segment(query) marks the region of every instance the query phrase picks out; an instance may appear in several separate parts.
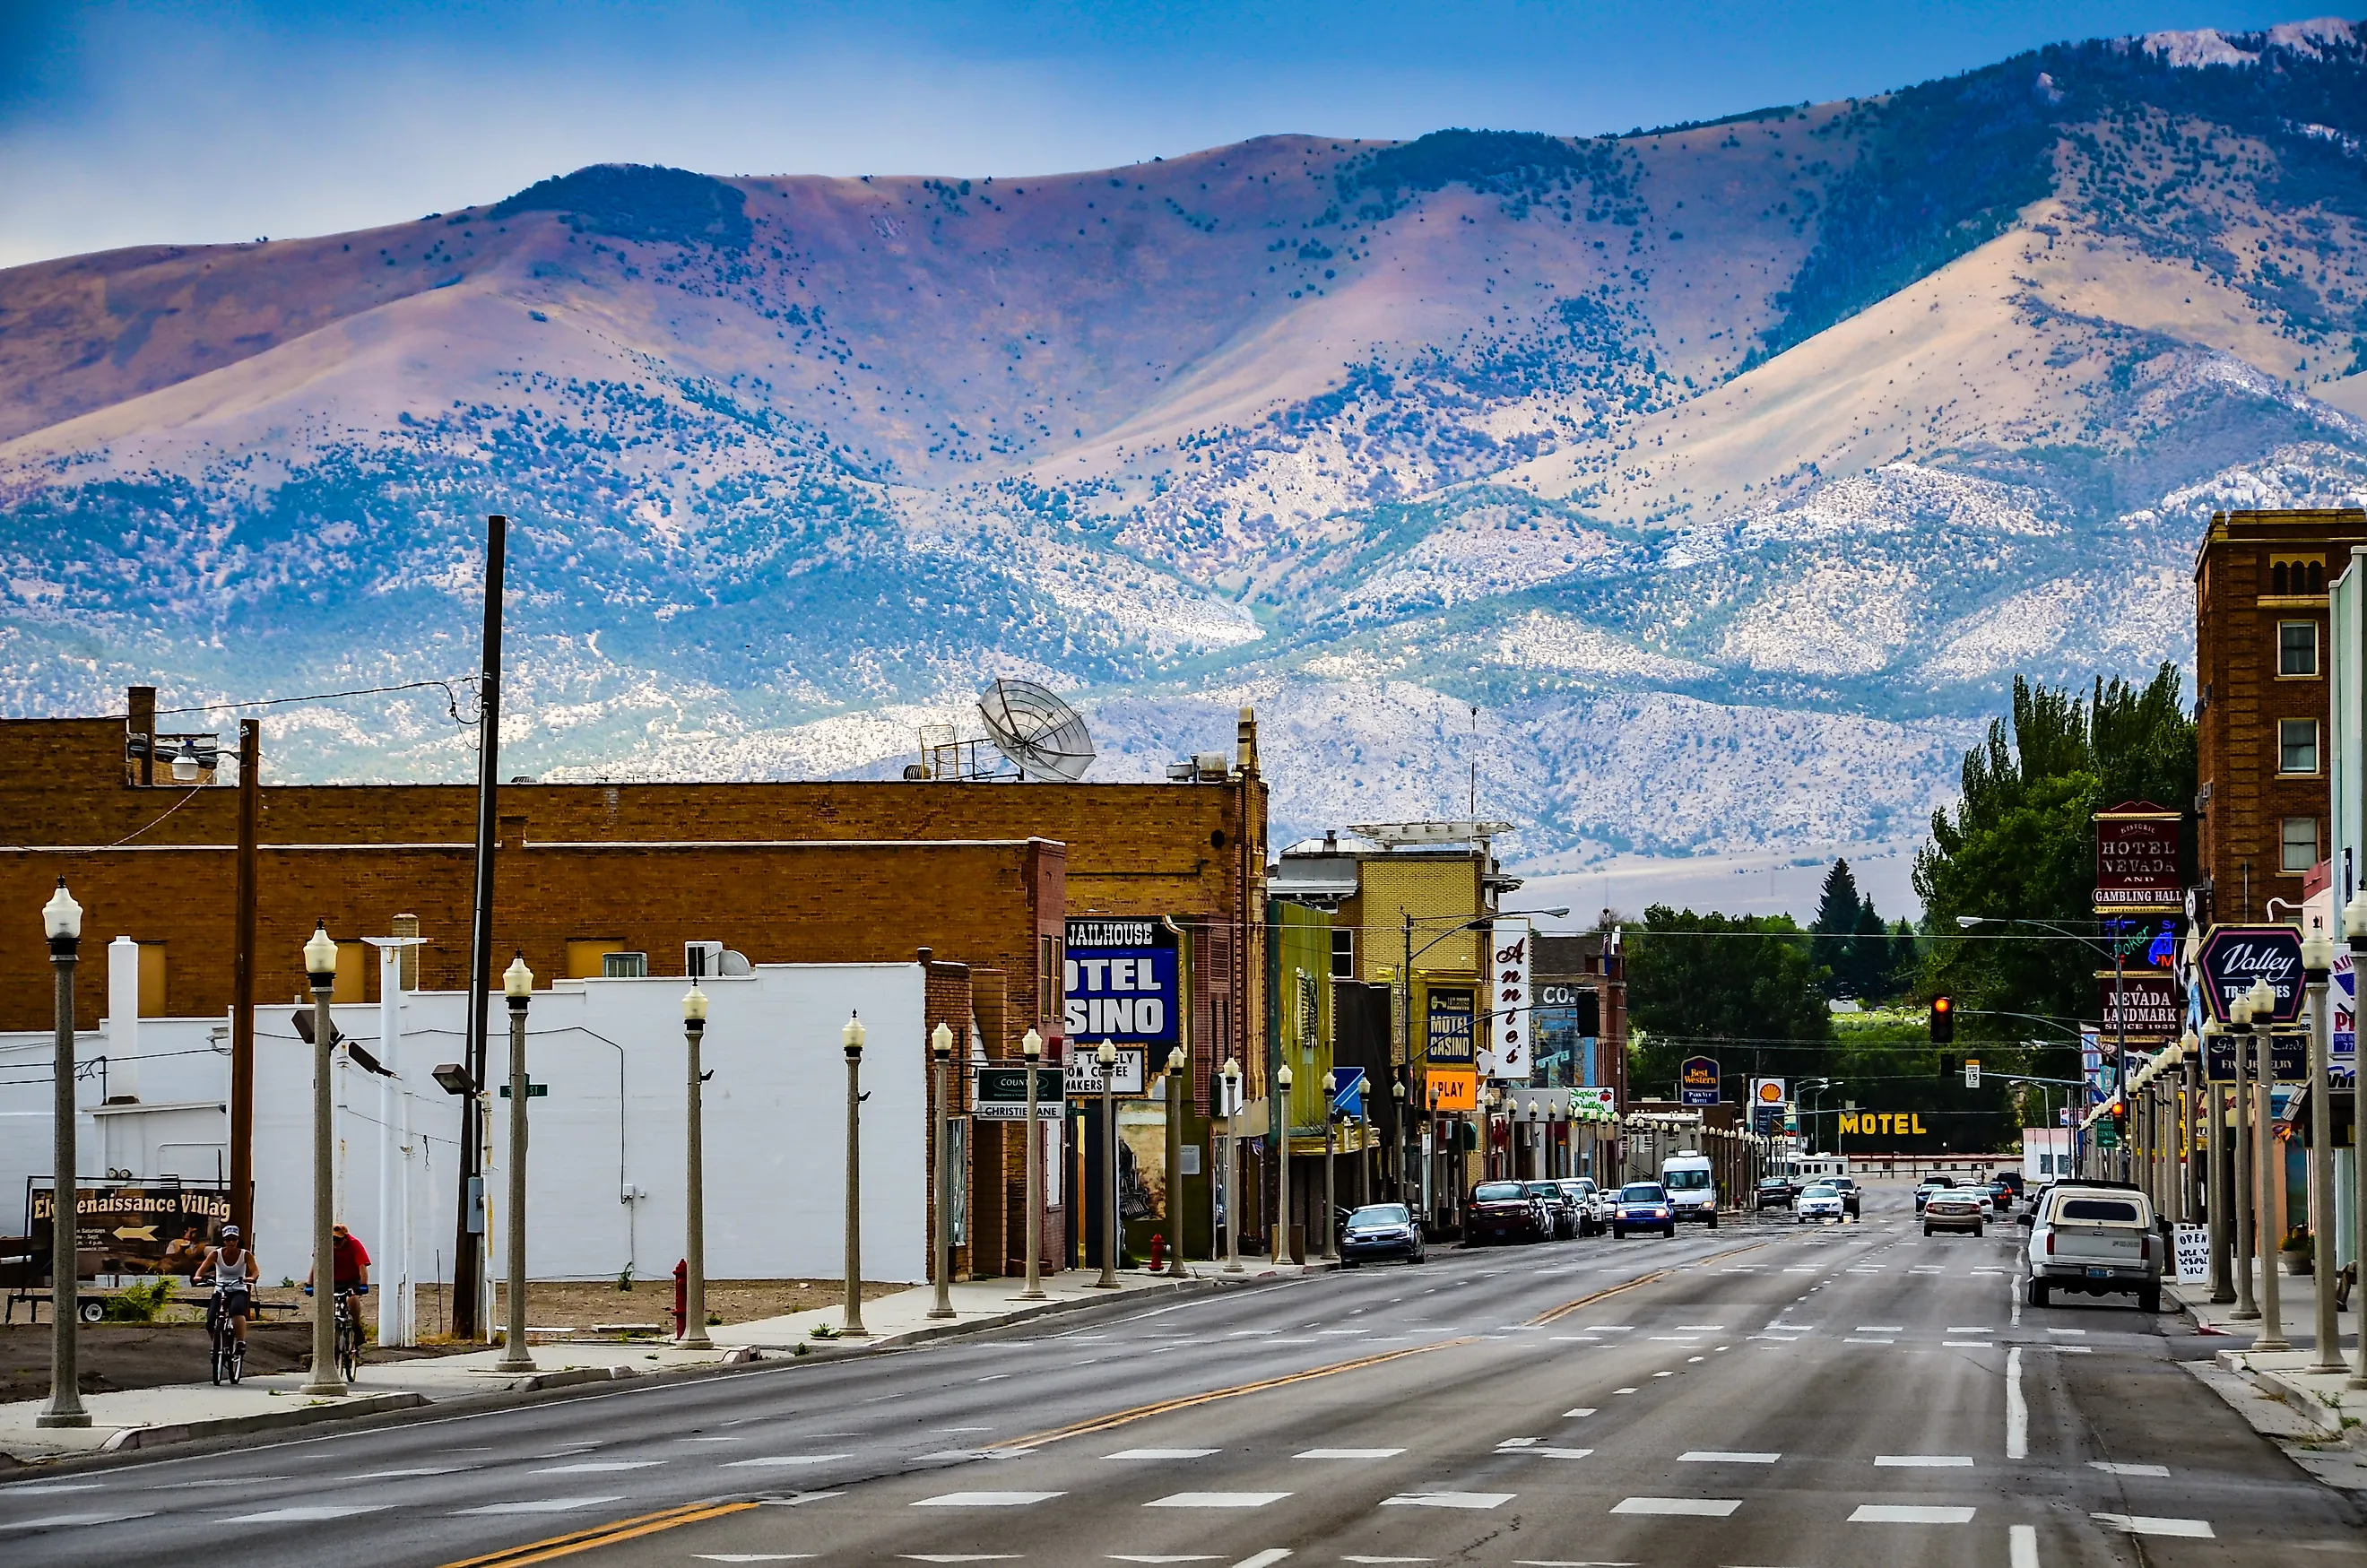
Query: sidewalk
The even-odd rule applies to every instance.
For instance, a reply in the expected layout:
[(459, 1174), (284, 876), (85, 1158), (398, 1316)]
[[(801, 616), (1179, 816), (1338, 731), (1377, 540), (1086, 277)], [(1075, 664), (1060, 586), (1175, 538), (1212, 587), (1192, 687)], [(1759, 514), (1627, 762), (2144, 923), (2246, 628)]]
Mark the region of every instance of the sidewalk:
[[(2251, 1349), (2262, 1325), (2233, 1320), (2234, 1303), (2212, 1303), (2207, 1284), (2170, 1284), (2168, 1292), (2204, 1335), (2226, 1337), (2209, 1367), (2189, 1362), (2190, 1369), (2238, 1411), (2255, 1429), (2274, 1441), (2317, 1478), (2347, 1490), (2367, 1490), (2367, 1391), (2347, 1388), (2350, 1374), (2309, 1371), (2316, 1355), (2312, 1348), (2263, 1352)], [(2285, 1275), (2280, 1279), (2284, 1337), (2297, 1342), (2314, 1334), (2313, 1280)], [(2360, 1317), (2355, 1309), (2338, 1313), (2338, 1339), (2347, 1369), (2356, 1369)]]
[(533, 1393), (581, 1383), (785, 1359), (805, 1346), (810, 1356), (834, 1359), (1012, 1324), (1122, 1300), (1272, 1281), (1326, 1270), (1330, 1265), (1291, 1266), (1245, 1258), (1240, 1274), (1226, 1274), (1220, 1263), (1192, 1262), (1184, 1280), (1121, 1270), (1115, 1292), (1093, 1288), (1095, 1271), (1069, 1271), (1044, 1276), (1045, 1303), (1016, 1302), (1025, 1281), (1013, 1278), (958, 1282), (952, 1287), (953, 1320), (933, 1320), (934, 1287), (921, 1286), (862, 1304), (868, 1338), (819, 1338), (813, 1329), (838, 1325), (839, 1307), (709, 1327), (715, 1348), (700, 1351), (675, 1348), (671, 1342), (528, 1335), (534, 1373), (500, 1371), (500, 1348), (363, 1367), (358, 1385), (342, 1400), (304, 1396), (305, 1372), (250, 1376), (236, 1388), (202, 1382), (83, 1396), (93, 1425), (80, 1429), (40, 1428), (35, 1421), (44, 1401), (0, 1403), (0, 1470), (8, 1459), (26, 1463), (361, 1416), (470, 1397)]

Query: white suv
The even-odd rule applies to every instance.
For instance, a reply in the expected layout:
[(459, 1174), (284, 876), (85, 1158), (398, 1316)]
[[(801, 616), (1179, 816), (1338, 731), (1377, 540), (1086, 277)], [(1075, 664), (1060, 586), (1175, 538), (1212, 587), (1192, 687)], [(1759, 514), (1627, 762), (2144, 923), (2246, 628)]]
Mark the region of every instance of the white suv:
[(1708, 1157), (1696, 1152), (1687, 1151), (1670, 1155), (1663, 1163), (1659, 1183), (1668, 1193), (1676, 1220), (1704, 1223), (1713, 1229), (1717, 1227), (1718, 1202), (1712, 1165)]

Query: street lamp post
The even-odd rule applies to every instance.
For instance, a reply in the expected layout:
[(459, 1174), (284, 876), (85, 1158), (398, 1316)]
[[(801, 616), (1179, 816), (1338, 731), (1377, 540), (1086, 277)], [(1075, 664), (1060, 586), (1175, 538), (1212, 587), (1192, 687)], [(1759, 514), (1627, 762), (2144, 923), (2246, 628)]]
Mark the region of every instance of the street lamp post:
[(2209, 1301), (2222, 1305), (2236, 1300), (2230, 1253), (2234, 1241), (2232, 1227), (2231, 1137), (2221, 1088), (2207, 1079), (2208, 1058), (2214, 1043), (2227, 1035), (2226, 1028), (2214, 1020), (2206, 1021), (2202, 1034), (2206, 1075), (2203, 1091), (2209, 1106), (2204, 1175), (2207, 1185), (2204, 1207), (2211, 1253)]
[(706, 1325), (704, 1251), (703, 1071), (701, 1064), (704, 1030), (708, 1013), (708, 999), (696, 980), (681, 1000), (686, 1048), (685, 1311), (680, 1343), (685, 1348), (711, 1348)]
[(952, 1186), (948, 1133), (953, 1122), (949, 1111), (947, 1069), (956, 1037), (949, 1025), (941, 1020), (931, 1035), (936, 1124), (934, 1130), (934, 1299), (927, 1316), (933, 1319), (951, 1319), (957, 1315), (950, 1298)]
[(2314, 1356), (2311, 1371), (2338, 1374), (2348, 1371), (2340, 1356), (2335, 1292), (2334, 1199), (2329, 1062), (2331, 1033), (2327, 1004), (2333, 945), (2321, 928), (2313, 929), (2303, 942), (2303, 959), (2310, 1013), (2308, 1091), (2310, 1100), (2312, 1145), (2309, 1153), (2309, 1187), (2318, 1222), (2312, 1226), (2314, 1258)]
[(1038, 1100), (1036, 1077), (1045, 1042), (1032, 1027), (1022, 1039), (1021, 1047), (1026, 1072), (1026, 1116), (1024, 1156), (1025, 1215), (1025, 1243), (1026, 1250), (1025, 1287), (1017, 1300), (1038, 1301), (1047, 1299), (1041, 1284), (1041, 1165), (1042, 1137), (1036, 1120)]
[(504, 1372), (528, 1372), (536, 1369), (527, 1343), (527, 1188), (529, 1083), (526, 1055), (527, 1021), (533, 976), (519, 951), (502, 976), (510, 1019), (507, 1204), (506, 1229), (506, 1320), (504, 1355), (495, 1366)]
[(61, 878), (41, 913), (54, 971), (52, 1244), (51, 1264), (52, 1324), (51, 1398), (36, 1417), (38, 1427), (89, 1427), (91, 1418), (80, 1402), (78, 1382), (78, 1209), (75, 1087), (74, 982), (83, 911)]
[(1406, 1085), (1403, 1075), (1393, 1077), (1391, 1091), (1394, 1111), (1394, 1158), (1397, 1199), (1401, 1201), (1407, 1201), (1409, 1188), (1406, 1171), (1409, 1145), (1409, 1125), (1406, 1116)]
[(2250, 1075), (2253, 1051), (2251, 1033), (2252, 996), (2248, 990), (2238, 994), (2230, 1003), (2231, 1028), (2236, 1050), (2236, 1077), (2233, 1088), (2234, 1132), (2230, 1177), (2235, 1237), (2233, 1266), (2236, 1277), (2237, 1301), (2229, 1318), (2248, 1321), (2261, 1316), (2254, 1298), (2253, 1240), (2255, 1219), (2250, 1190), (2252, 1182)]
[(322, 921), (302, 951), (313, 998), (313, 1272), (314, 1281), (312, 1354), (309, 1379), (299, 1392), (316, 1397), (341, 1397), (349, 1391), (338, 1374), (335, 1349), (335, 1301), (333, 1241), (334, 1210), (334, 1111), (331, 1056), (334, 1032), (331, 1011), (337, 949)]
[(1172, 1048), (1167, 1064), (1166, 1103), (1166, 1218), (1172, 1232), (1167, 1273), (1170, 1278), (1185, 1278), (1183, 1229), (1182, 1173), (1184, 1086), (1186, 1058), (1181, 1044)]
[(1322, 1247), (1319, 1256), (1324, 1262), (1337, 1262), (1336, 1231), (1336, 1132), (1339, 1119), (1336, 1106), (1331, 1103), (1327, 1092), (1323, 1112), (1324, 1144), (1321, 1223)]
[(1117, 1210), (1119, 1200), (1117, 1135), (1115, 1115), (1114, 1084), (1119, 1056), (1113, 1041), (1104, 1039), (1094, 1055), (1100, 1072), (1102, 1087), (1103, 1206), (1101, 1273), (1093, 1288), (1117, 1290), (1116, 1265), (1119, 1229)]
[(853, 1010), (841, 1033), (846, 1066), (846, 1154), (844, 1236), (844, 1291), (840, 1335), (852, 1337), (869, 1337), (861, 1317), (860, 1179), (860, 1065), (866, 1032)]
[(2281, 1238), (2277, 1232), (2271, 1159), (2277, 1153), (2271, 1112), (2273, 1075), (2271, 1027), (2275, 997), (2264, 979), (2257, 979), (2251, 988), (2254, 1058), (2252, 1133), (2254, 1158), (2254, 1200), (2256, 1210), (2252, 1227), (2260, 1263), (2259, 1306), (2263, 1333), (2253, 1344), (2254, 1350), (2281, 1351), (2291, 1348), (2282, 1331), (2281, 1284), (2277, 1271)]
[(1229, 1273), (1243, 1272), (1239, 1247), (1240, 1224), (1238, 1204), (1237, 1168), (1239, 1149), (1235, 1122), (1240, 1100), (1240, 1069), (1237, 1060), (1229, 1056), (1220, 1070), (1225, 1086), (1224, 1150), (1223, 1173), (1227, 1260), (1223, 1271)]
[(2181, 1097), (2180, 1134), (2183, 1160), (2180, 1170), (2181, 1223), (2191, 1225), (2197, 1224), (2203, 1209), (2201, 1201), (2202, 1156), (2199, 1136), (2202, 1121), (2198, 1100), (2201, 1043), (2196, 1033), (2190, 1029), (2180, 1039)]
[[(2352, 955), (2354, 978), (2367, 973), (2367, 887), (2362, 887), (2344, 908), (2344, 931)], [(2367, 1122), (2354, 1109), (2354, 1178), (2358, 1186), (2354, 1212), (2360, 1218), (2356, 1234), (2367, 1238), (2367, 1140), (2356, 1129)], [(2357, 1363), (2345, 1385), (2348, 1390), (2367, 1390), (2367, 1300), (2360, 1303), (2361, 1327), (2357, 1338)], [(2367, 1075), (2354, 1070), (2354, 1107), (2367, 1089)], [(2367, 1262), (2361, 1262), (2360, 1284), (2367, 1286)], [(2367, 1246), (2360, 1248), (2362, 1258), (2367, 1258)]]
[(1303, 1264), (1302, 1249), (1293, 1245), (1290, 1190), (1290, 1141), (1292, 1134), (1292, 1107), (1291, 1089), (1295, 1076), (1286, 1059), (1278, 1066), (1274, 1078), (1279, 1102), (1280, 1147), (1277, 1164), (1277, 1237), (1275, 1256), (1277, 1263)]

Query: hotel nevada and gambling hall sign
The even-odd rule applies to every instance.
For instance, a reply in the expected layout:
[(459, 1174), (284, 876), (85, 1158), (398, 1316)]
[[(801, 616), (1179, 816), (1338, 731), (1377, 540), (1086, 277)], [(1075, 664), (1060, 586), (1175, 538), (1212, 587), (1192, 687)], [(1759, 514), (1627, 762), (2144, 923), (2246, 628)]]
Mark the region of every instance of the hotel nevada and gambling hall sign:
[(2092, 907), (2098, 914), (2122, 913), (2180, 912), (2183, 908), (2180, 859), (2183, 814), (2144, 801), (2133, 801), (2096, 814), (2096, 871)]

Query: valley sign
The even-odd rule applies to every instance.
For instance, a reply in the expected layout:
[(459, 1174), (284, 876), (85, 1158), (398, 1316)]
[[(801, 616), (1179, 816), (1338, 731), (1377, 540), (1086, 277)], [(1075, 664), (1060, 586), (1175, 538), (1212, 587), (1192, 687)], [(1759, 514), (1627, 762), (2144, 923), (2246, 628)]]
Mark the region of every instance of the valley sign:
[(2258, 980), (2265, 980), (2277, 998), (2270, 1021), (2290, 1024), (2298, 1018), (2304, 998), (2300, 931), (2286, 925), (2245, 926), (2221, 925), (2210, 930), (2196, 958), (2207, 1003), (2215, 1021), (2230, 1023), (2232, 1001)]

